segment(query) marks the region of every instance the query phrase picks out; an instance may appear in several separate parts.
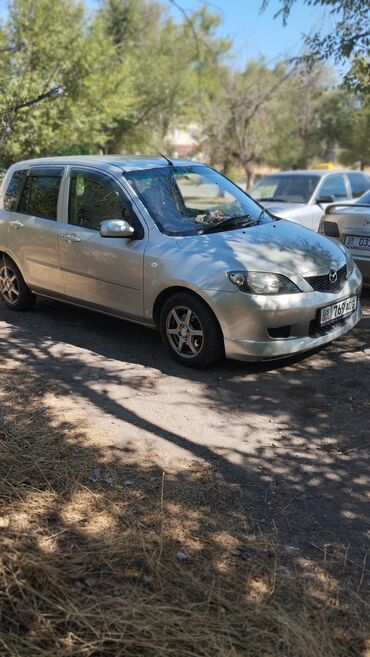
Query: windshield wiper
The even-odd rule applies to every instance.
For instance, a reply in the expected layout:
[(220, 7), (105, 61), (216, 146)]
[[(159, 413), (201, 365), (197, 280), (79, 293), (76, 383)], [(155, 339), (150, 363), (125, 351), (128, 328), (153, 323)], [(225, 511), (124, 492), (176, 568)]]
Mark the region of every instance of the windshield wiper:
[(208, 233), (215, 232), (224, 228), (235, 226), (235, 227), (240, 225), (244, 226), (248, 226), (254, 224), (256, 220), (251, 220), (251, 216), (247, 214), (239, 216), (235, 217), (227, 217), (218, 222), (218, 223), (207, 226), (198, 231), (198, 234), (203, 234)]

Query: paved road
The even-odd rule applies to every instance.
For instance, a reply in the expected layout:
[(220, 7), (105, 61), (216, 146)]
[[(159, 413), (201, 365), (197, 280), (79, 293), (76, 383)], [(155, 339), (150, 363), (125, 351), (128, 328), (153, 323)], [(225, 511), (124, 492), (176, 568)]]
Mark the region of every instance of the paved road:
[(226, 362), (210, 370), (199, 372), (180, 367), (169, 360), (156, 333), (150, 330), (61, 304), (39, 300), (34, 310), (23, 314), (0, 308), (0, 353), (30, 366), (42, 377), (53, 381), (53, 391), (45, 397), (45, 403), (62, 417), (86, 423), (93, 439), (117, 457), (150, 459), (168, 468), (184, 468), (191, 460), (200, 459), (217, 466), (225, 478), (250, 489), (256, 521), (265, 523), (288, 536), (290, 542), (298, 545), (312, 541), (350, 543), (354, 553), (360, 555), (369, 545), (369, 471), (370, 297), (364, 296), (365, 317), (351, 334), (322, 350), (303, 357), (266, 365)]

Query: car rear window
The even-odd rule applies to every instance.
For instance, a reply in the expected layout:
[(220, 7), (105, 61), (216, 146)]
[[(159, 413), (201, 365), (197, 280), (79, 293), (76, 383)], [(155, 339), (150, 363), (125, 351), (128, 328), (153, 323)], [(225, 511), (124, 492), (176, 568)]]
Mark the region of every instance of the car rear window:
[(57, 210), (58, 198), (63, 169), (59, 168), (49, 169), (31, 170), (28, 176), (22, 192), (18, 207), (18, 211), (22, 213), (52, 220), (57, 220)]
[(22, 169), (14, 172), (11, 178), (5, 193), (4, 196), (4, 208), (9, 211), (15, 211), (19, 197), (23, 187), (24, 182), (27, 176), (28, 170), (26, 169)]

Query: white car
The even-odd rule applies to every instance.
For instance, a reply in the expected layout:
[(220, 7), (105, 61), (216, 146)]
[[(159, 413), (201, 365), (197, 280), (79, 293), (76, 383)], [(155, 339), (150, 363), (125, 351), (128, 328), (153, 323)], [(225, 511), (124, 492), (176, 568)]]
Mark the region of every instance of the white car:
[(363, 195), (354, 203), (338, 203), (327, 206), (325, 214), (322, 219), (319, 228), (319, 232), (342, 242), (349, 250), (351, 254), (362, 273), (364, 285), (370, 288), (370, 190)]
[(328, 204), (342, 201), (353, 202), (365, 192), (370, 189), (370, 177), (362, 171), (348, 171), (298, 170), (271, 174), (261, 179), (247, 192), (265, 207), (274, 215), (300, 224), (317, 232), (323, 212)]

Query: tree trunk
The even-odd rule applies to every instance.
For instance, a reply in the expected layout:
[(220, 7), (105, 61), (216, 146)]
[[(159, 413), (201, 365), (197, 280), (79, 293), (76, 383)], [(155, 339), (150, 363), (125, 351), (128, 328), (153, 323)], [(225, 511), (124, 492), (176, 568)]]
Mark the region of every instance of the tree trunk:
[(247, 166), (244, 166), (246, 185), (246, 189), (248, 190), (254, 183), (255, 175), (255, 171), (249, 165), (245, 165)]

